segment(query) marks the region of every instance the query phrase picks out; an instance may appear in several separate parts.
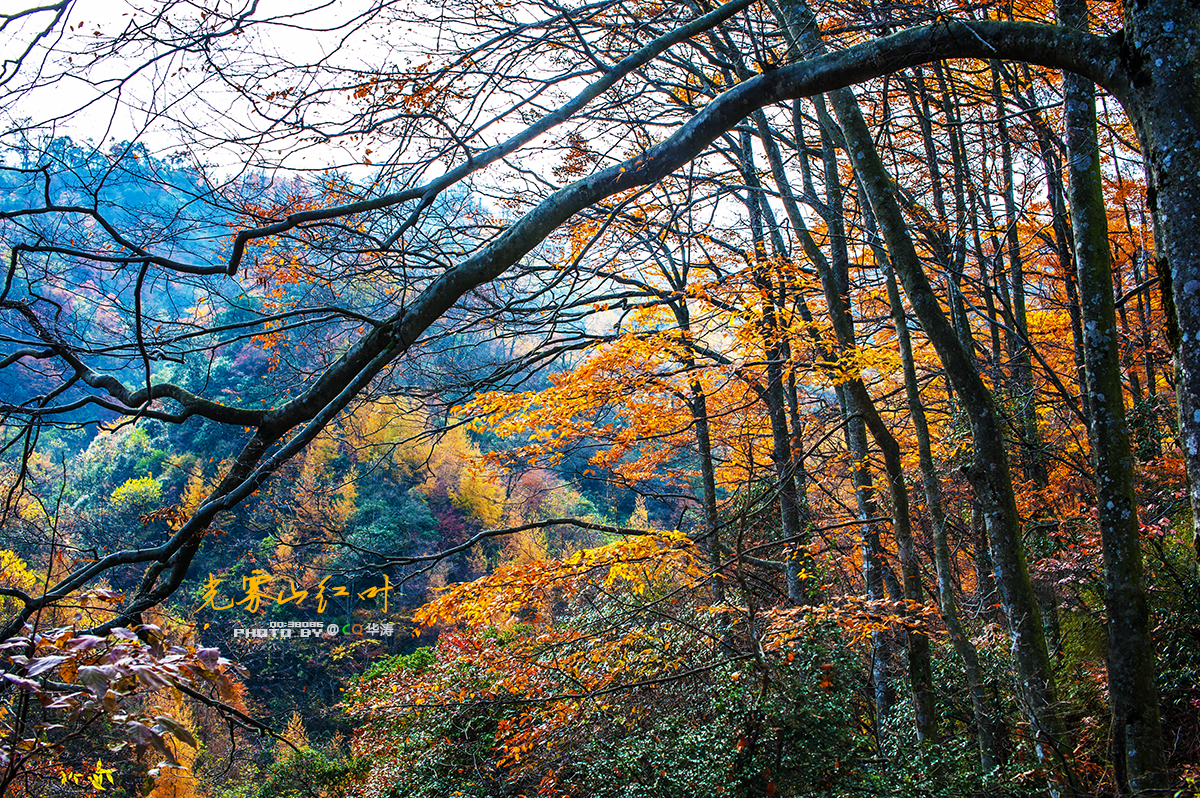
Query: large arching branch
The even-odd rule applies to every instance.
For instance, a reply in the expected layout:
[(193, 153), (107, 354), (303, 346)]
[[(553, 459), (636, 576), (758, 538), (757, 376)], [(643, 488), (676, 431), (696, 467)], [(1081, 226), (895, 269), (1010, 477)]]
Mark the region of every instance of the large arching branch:
[[(1024, 23), (951, 21), (906, 31), (837, 52), (774, 69), (746, 81), (720, 95), (669, 138), (639, 155), (557, 190), (518, 220), (497, 238), (442, 274), (413, 302), (366, 333), (302, 394), (266, 415), (217, 490), (167, 543), (155, 549), (117, 552), (68, 575), (46, 593), (30, 602), (0, 637), (10, 636), (38, 609), (65, 597), (108, 569), (126, 564), (152, 562), (139, 591), (114, 623), (120, 625), (170, 595), (180, 584), (208, 526), (219, 512), (234, 508), (331, 421), (375, 376), (404, 353), (466, 293), (502, 275), (576, 213), (611, 196), (656, 182), (698, 156), (716, 139), (757, 109), (772, 103), (831, 91), (921, 64), (949, 58), (1006, 58), (1069, 70), (1092, 79), (1122, 100), (1130, 96), (1116, 47), (1111, 41), (1052, 26)], [(272, 446), (297, 428), (303, 428), (273, 453)], [(342, 214), (363, 210), (355, 205), (342, 207)]]

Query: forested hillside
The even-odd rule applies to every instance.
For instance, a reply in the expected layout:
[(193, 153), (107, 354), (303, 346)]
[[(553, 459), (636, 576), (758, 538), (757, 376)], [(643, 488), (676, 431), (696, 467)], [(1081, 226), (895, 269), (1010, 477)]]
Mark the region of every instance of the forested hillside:
[(724, 4), (503, 2), (315, 4), (161, 2), (104, 14), (64, 1), (0, 14), (0, 233), (5, 251), (0, 314), (0, 795), (243, 798), (458, 796), (1188, 796), (1200, 789), (1200, 258), (1200, 83), (1195, 78), (1200, 12), (1187, 0), (926, 5), (735, 1)]

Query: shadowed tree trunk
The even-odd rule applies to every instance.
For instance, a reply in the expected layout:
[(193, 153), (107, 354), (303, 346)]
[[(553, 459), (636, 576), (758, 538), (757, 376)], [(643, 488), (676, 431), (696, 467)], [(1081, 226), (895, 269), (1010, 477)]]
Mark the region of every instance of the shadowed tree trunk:
[[(1090, 80), (1069, 74), (1063, 76), (1066, 99), (1066, 128), (1070, 203), (1083, 318), (1097, 508), (1103, 551), (1108, 635), (1107, 670), (1119, 777), (1123, 773), (1133, 794), (1152, 794), (1166, 787), (1163, 746), (1155, 680), (1155, 648), (1150, 632), (1134, 487), (1133, 462), (1122, 387), (1107, 219), (1096, 130), (1095, 91)], [(1088, 24), (1086, 0), (1060, 0), (1059, 14), (1065, 24), (1086, 30)]]
[[(933, 532), (938, 593), (942, 614), (952, 645), (962, 661), (971, 696), (982, 770), (987, 773), (999, 764), (998, 749), (992, 721), (993, 707), (988, 699), (975, 647), (964, 631), (958, 613), (947, 525), (937, 474), (933, 461), (928, 424), (921, 399), (904, 309), (894, 276), (889, 266), (887, 276), (888, 295), (896, 328), (905, 380), (906, 395), (918, 444), (919, 462), (927, 508)], [(878, 255), (887, 257), (882, 250)]]
[[(909, 301), (945, 367), (971, 423), (975, 459), (969, 475), (979, 501), (989, 540), (997, 584), (1008, 618), (1014, 660), (1019, 676), (1021, 698), (1033, 729), (1038, 757), (1056, 772), (1059, 783), (1071, 784), (1074, 780), (1068, 760), (1070, 749), (1058, 707), (1055, 682), (1047, 649), (1038, 602), (1029, 577), (1021, 535), (1021, 527), (1004, 440), (1003, 427), (991, 395), (981, 379), (971, 355), (948, 320), (920, 262), (893, 187), (892, 180), (882, 162), (853, 92), (847, 89), (827, 93), (845, 138), (853, 166), (867, 195), (890, 258), (902, 281)], [(790, 6), (799, 44), (810, 53), (824, 52), (812, 13), (805, 5)]]
[(1196, 224), (1200, 216), (1200, 83), (1195, 80), (1195, 65), (1200, 59), (1200, 7), (1188, 0), (1133, 0), (1126, 4), (1126, 26), (1119, 41), (1121, 57), (1131, 84), (1129, 96), (1118, 96), (1134, 121), (1141, 143), (1149, 180), (1148, 197), (1155, 229), (1155, 266), (1162, 283), (1164, 309), (1175, 357), (1180, 437), (1189, 479), (1195, 553), (1200, 557), (1200, 225)]
[[(772, 436), (772, 461), (776, 477), (782, 530), (789, 552), (802, 541), (803, 533), (794, 473), (795, 461), (791, 450), (792, 436), (788, 423), (782, 340), (784, 333), (774, 301), (774, 290), (767, 257), (763, 223), (762, 190), (756, 174), (748, 134), (743, 134), (741, 158), (744, 178), (749, 189), (746, 205), (749, 211), (753, 246), (753, 276), (763, 301), (760, 327), (766, 361), (767, 383), (765, 395)], [(792, 603), (807, 603), (807, 594), (801, 578), (802, 559), (789, 553), (785, 558), (785, 572), (788, 597)]]

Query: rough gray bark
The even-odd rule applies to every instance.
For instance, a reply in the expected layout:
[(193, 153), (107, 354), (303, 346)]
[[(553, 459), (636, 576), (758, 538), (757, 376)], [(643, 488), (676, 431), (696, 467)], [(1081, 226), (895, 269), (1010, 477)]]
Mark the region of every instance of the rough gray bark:
[[(1155, 673), (1155, 652), (1144, 585), (1132, 457), (1119, 358), (1116, 314), (1107, 220), (1096, 128), (1095, 90), (1088, 79), (1069, 74), (1064, 76), (1069, 193), (1083, 320), (1097, 508), (1104, 562), (1105, 602), (1108, 619), (1107, 672), (1119, 776), (1123, 772), (1134, 795), (1156, 794), (1167, 786)], [(1085, 0), (1061, 0), (1058, 13), (1065, 24), (1086, 30), (1088, 23)]]
[[(963, 663), (972, 702), (982, 771), (989, 772), (999, 764), (998, 747), (992, 719), (994, 708), (988, 698), (975, 647), (964, 630), (958, 612), (946, 514), (943, 507), (939, 482), (933, 459), (928, 424), (919, 389), (905, 312), (893, 272), (889, 267), (887, 277), (887, 289), (898, 340), (905, 382), (906, 396), (918, 444), (919, 463), (927, 508), (933, 533), (938, 594), (943, 620), (952, 644)], [(887, 254), (879, 251), (879, 257)]]
[[(1020, 523), (1004, 441), (1003, 428), (991, 395), (981, 379), (971, 355), (948, 320), (920, 262), (890, 178), (882, 162), (853, 92), (847, 89), (828, 93), (847, 145), (854, 168), (868, 198), (890, 258), (903, 283), (909, 301), (942, 362), (970, 418), (975, 459), (969, 475), (984, 516), (999, 591), (1008, 616), (1013, 655), (1020, 681), (1021, 696), (1033, 729), (1036, 752), (1066, 783), (1073, 781), (1067, 759), (1070, 749), (1058, 707), (1054, 676), (1049, 659), (1039, 609), (1026, 566)], [(792, 6), (799, 43), (811, 52), (824, 52), (811, 12), (800, 4)]]
[[(749, 189), (746, 205), (749, 211), (752, 239), (754, 247), (752, 268), (755, 284), (762, 296), (762, 315), (760, 330), (766, 362), (767, 380), (765, 396), (772, 436), (771, 458), (775, 476), (783, 540), (789, 541), (789, 551), (801, 541), (803, 533), (794, 472), (795, 461), (791, 448), (792, 437), (788, 422), (784, 374), (783, 339), (786, 334), (774, 303), (774, 287), (768, 264), (763, 224), (762, 189), (755, 170), (749, 134), (744, 132), (741, 149), (743, 177)], [(788, 598), (792, 603), (807, 603), (806, 591), (801, 578), (801, 557), (788, 554), (785, 560), (785, 575)]]
[(1135, 123), (1147, 168), (1148, 198), (1154, 222), (1156, 270), (1163, 283), (1163, 301), (1175, 355), (1181, 443), (1189, 477), (1195, 551), (1200, 557), (1200, 227), (1196, 221), (1200, 216), (1200, 83), (1195, 78), (1195, 65), (1200, 58), (1200, 7), (1187, 0), (1131, 0), (1126, 5), (1126, 25), (1119, 43), (1122, 65), (1128, 73), (1131, 92), (1117, 95)]

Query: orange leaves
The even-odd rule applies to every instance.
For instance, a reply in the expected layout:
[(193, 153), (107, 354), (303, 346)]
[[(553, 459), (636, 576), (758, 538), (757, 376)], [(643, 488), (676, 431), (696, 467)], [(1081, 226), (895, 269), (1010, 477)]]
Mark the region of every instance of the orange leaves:
[(286, 286), (298, 283), (311, 281), (298, 257), (293, 253), (281, 253), (264, 259), (255, 264), (251, 272), (255, 284), (265, 292), (266, 296), (278, 300), (284, 298)]
[(473, 582), (457, 584), (446, 589), (433, 601), (418, 610), (413, 619), (420, 624), (464, 624), (470, 628), (510, 625), (515, 618), (545, 620), (552, 604), (563, 597), (575, 594), (587, 584), (599, 583), (606, 587), (623, 584), (639, 595), (655, 581), (667, 578), (699, 579), (703, 577), (692, 541), (677, 533), (656, 533), (622, 539), (606, 546), (578, 551), (563, 560), (540, 560), (502, 567)]
[[(931, 605), (889, 600), (869, 600), (861, 596), (847, 595), (834, 601), (811, 606), (777, 610), (768, 613), (768, 634), (763, 644), (766, 651), (785, 651), (794, 641), (803, 637), (812, 629), (831, 622), (841, 627), (853, 643), (861, 642), (876, 632), (909, 629), (930, 633), (930, 625), (938, 616), (938, 610)], [(833, 686), (822, 683), (823, 689)]]
[(374, 77), (369, 81), (359, 86), (350, 94), (350, 98), (356, 100), (363, 100), (372, 95), (378, 85), (379, 81), (379, 77)]
[(590, 352), (568, 373), (550, 375), (551, 386), (539, 392), (512, 393), (492, 392), (478, 397), (463, 408), (464, 413), (475, 417), (476, 428), (486, 428), (501, 436), (523, 438), (529, 442), (488, 456), (496, 464), (520, 463), (530, 467), (554, 467), (560, 463), (565, 452), (581, 444), (600, 445), (590, 461), (598, 470), (615, 471), (631, 484), (670, 476), (666, 464), (691, 441), (691, 416), (684, 399), (690, 391), (691, 375), (679, 368), (676, 362), (684, 357), (678, 337), (663, 333), (624, 336)]
[(453, 87), (456, 73), (449, 70), (434, 68), (432, 61), (427, 60), (390, 79), (382, 79), (377, 75), (354, 87), (348, 94), (348, 98), (358, 104), (372, 108), (383, 107), (394, 109), (399, 108), (410, 114), (421, 114), (442, 109), (449, 100), (462, 100), (468, 98), (463, 92)]
[(724, 77), (717, 69), (708, 73), (697, 74), (690, 71), (684, 77), (682, 83), (668, 86), (667, 90), (681, 105), (692, 106), (698, 99), (702, 100), (711, 95), (711, 87), (724, 87)]
[[(566, 753), (578, 731), (606, 723), (635, 728), (640, 708), (621, 699), (627, 691), (695, 666), (712, 649), (701, 612), (677, 604), (701, 574), (692, 543), (680, 534), (634, 536), (556, 560), (540, 560), (502, 568), (475, 583), (453, 586), (417, 614), (418, 621), (455, 624), (439, 634), (435, 665), (417, 670), (402, 666), (347, 693), (349, 714), (362, 722), (353, 740), (354, 752), (374, 763), (364, 782), (367, 787), (384, 786), (408, 795), (414, 767), (429, 761), (452, 763), (467, 755), (467, 769), (492, 773), (507, 784), (527, 782), (561, 789), (551, 762)], [(691, 613), (687, 624), (672, 625), (661, 612), (664, 608)], [(635, 607), (656, 608), (642, 616)], [(487, 729), (485, 737), (472, 730)]]

